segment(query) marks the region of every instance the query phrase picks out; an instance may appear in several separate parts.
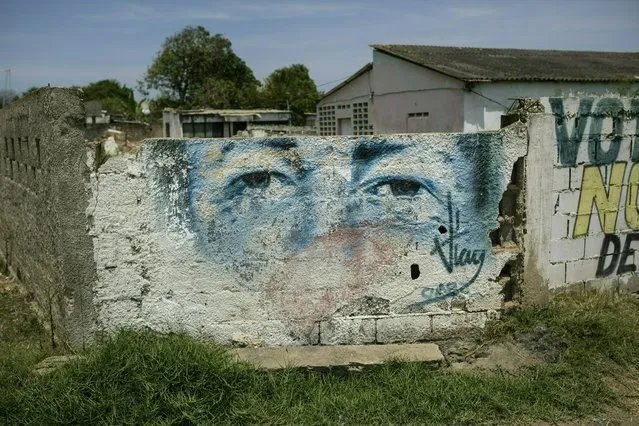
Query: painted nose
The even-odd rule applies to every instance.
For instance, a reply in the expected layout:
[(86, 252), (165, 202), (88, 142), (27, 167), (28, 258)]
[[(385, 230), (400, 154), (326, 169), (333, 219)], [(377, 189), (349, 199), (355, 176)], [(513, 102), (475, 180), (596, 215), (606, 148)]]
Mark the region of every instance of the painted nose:
[(349, 210), (352, 206), (352, 201), (349, 192), (349, 180), (350, 176), (346, 176), (337, 170), (332, 170), (332, 172), (317, 177), (317, 182), (314, 189), (313, 199), (311, 205), (311, 211), (308, 219), (314, 221), (314, 236), (319, 237), (327, 235), (341, 228), (348, 226), (348, 216)]

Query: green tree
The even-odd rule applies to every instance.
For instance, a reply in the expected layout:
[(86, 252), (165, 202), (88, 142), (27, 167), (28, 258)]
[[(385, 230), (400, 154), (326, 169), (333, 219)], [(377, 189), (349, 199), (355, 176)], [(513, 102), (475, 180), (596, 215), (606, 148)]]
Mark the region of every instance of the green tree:
[(40, 89), (40, 87), (34, 86), (32, 86), (22, 93), (21, 97), (24, 97)]
[(140, 91), (147, 94), (152, 89), (159, 91), (161, 96), (175, 99), (180, 107), (211, 106), (218, 106), (214, 98), (221, 94), (223, 99), (220, 103), (227, 107), (242, 107), (257, 90), (259, 83), (246, 63), (233, 52), (230, 41), (220, 34), (212, 35), (203, 27), (188, 26), (180, 32), (167, 38), (139, 84)]
[(112, 115), (120, 115), (130, 118), (135, 117), (137, 104), (135, 102), (133, 90), (113, 79), (107, 79), (88, 84), (87, 86), (82, 87), (84, 94), (84, 101), (101, 101), (103, 109), (107, 110)]
[(264, 88), (262, 92), (263, 104), (267, 107), (281, 109), (289, 109), (292, 113), (292, 122), (296, 125), (305, 125), (305, 118), (304, 114), (308, 112), (314, 112), (316, 108), (316, 103), (319, 97), (316, 85), (310, 76), (308, 68), (304, 65), (300, 64), (293, 64), (293, 65), (276, 70), (266, 78)]

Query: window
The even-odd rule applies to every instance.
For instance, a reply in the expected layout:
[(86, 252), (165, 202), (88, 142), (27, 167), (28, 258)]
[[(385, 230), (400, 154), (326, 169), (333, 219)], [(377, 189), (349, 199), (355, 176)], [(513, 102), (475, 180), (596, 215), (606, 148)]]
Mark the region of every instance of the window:
[(408, 113), (406, 128), (407, 133), (426, 133), (432, 131), (430, 122), (429, 117), (429, 112), (415, 112), (411, 113)]

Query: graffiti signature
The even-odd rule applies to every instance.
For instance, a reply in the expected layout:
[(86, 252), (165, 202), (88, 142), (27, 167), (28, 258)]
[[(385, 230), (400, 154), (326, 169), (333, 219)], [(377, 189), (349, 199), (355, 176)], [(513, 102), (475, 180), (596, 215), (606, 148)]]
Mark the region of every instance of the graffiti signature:
[[(476, 280), (482, 270), (486, 256), (486, 250), (482, 249), (471, 249), (462, 247), (461, 250), (457, 241), (465, 232), (460, 232), (460, 213), (459, 209), (455, 209), (455, 214), (453, 214), (453, 206), (450, 193), (448, 195), (448, 223), (439, 227), (440, 235), (434, 236), (434, 246), (430, 253), (432, 255), (437, 253), (448, 273), (453, 274), (457, 268), (469, 265), (478, 265), (477, 270), (468, 282), (462, 283), (450, 282), (446, 283), (442, 283), (435, 287), (425, 287), (421, 293), (424, 300), (411, 305), (409, 308), (418, 308), (430, 303), (454, 296), (464, 290)], [(448, 234), (447, 238), (440, 236)]]

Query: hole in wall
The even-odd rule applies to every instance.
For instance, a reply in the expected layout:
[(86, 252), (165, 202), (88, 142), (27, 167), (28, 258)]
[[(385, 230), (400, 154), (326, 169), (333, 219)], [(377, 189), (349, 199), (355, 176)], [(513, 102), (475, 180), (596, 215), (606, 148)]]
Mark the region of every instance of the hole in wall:
[(441, 234), (445, 234), (449, 231), (447, 229), (444, 225), (440, 225), (438, 229), (439, 233)]
[(513, 275), (514, 261), (510, 261), (505, 264), (496, 280), (502, 284), (502, 289), (500, 293), (504, 295), (504, 302), (511, 302), (515, 300), (517, 293), (517, 284), (514, 276)]
[(411, 277), (414, 281), (416, 279), (420, 276), (420, 272), (419, 265), (417, 264), (412, 264), (410, 269), (411, 271)]

